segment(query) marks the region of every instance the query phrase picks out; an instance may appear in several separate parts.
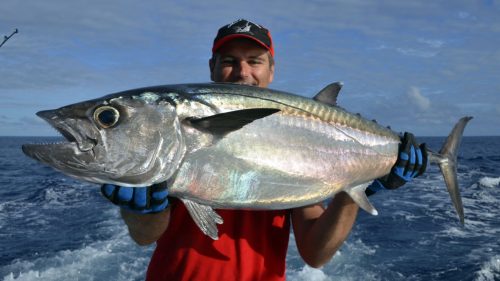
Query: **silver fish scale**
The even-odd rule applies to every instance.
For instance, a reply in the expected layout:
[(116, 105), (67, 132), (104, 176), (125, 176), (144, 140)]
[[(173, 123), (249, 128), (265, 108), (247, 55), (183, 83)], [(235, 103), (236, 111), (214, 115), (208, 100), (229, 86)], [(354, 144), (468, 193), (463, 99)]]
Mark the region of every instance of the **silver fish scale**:
[(224, 108), (228, 111), (240, 109), (253, 108), (278, 108), (283, 111), (298, 115), (303, 114), (316, 116), (316, 117), (340, 127), (347, 127), (365, 132), (369, 132), (378, 135), (385, 136), (391, 139), (399, 139), (395, 133), (388, 129), (354, 114), (350, 113), (339, 107), (334, 107), (314, 101), (311, 99), (282, 92), (262, 88), (250, 87), (244, 87), (236, 89), (228, 85), (221, 87), (215, 83), (211, 88), (203, 88), (191, 93), (195, 97), (209, 104), (214, 108), (218, 108), (222, 113)]
[(196, 98), (201, 100), (209, 109), (206, 115), (212, 115), (214, 107), (220, 112), (224, 112), (252, 108), (277, 108), (281, 111), (270, 116), (256, 120), (241, 129), (231, 133), (215, 144), (187, 154), (170, 191), (174, 196), (179, 195), (199, 203), (221, 208), (250, 208), (255, 209), (266, 208), (291, 208), (317, 202), (345, 189), (374, 179), (388, 173), (396, 160), (399, 138), (396, 134), (370, 121), (366, 121), (339, 108), (321, 104), (305, 98), (275, 96), (266, 90), (256, 93), (250, 92), (224, 93), (220, 91), (216, 94), (196, 94)]

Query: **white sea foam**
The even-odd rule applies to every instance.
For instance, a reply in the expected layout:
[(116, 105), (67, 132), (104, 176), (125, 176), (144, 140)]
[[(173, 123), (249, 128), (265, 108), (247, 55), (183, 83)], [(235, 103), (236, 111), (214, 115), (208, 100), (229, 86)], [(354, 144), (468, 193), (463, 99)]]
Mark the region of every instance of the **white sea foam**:
[(475, 281), (491, 281), (500, 280), (500, 255), (495, 255), (488, 261), (484, 263), (479, 271), (475, 273)]
[(4, 225), (5, 221), (5, 219), (7, 216), (6, 212), (4, 212), (5, 207), (4, 207), (6, 203), (0, 203), (0, 231)]
[[(145, 272), (151, 256), (152, 247), (143, 248), (136, 245), (131, 241), (124, 227), (118, 223), (110, 222), (109, 231), (116, 233), (107, 240), (94, 242), (79, 249), (59, 251), (52, 256), (27, 260), (16, 260), (1, 269), (6, 275), (0, 276), (0, 280), (6, 281), (63, 280), (78, 280), (82, 281), (101, 280), (116, 280), (121, 281), (144, 280)], [(367, 269), (351, 270), (353, 266), (351, 260), (356, 260), (374, 254), (375, 250), (366, 246), (359, 240), (346, 243), (342, 250), (338, 252), (332, 261), (320, 269), (315, 269), (305, 265), (299, 256), (292, 237), (289, 254), (287, 273), (287, 280), (296, 281), (321, 281), (338, 280), (340, 275), (342, 280), (360, 280), (368, 276), (374, 277)], [(290, 264), (290, 259), (294, 260), (294, 264)], [(371, 278), (371, 280), (381, 280), (378, 278)]]
[(437, 233), (436, 236), (447, 237), (452, 237), (457, 238), (462, 237), (460, 238), (468, 237), (470, 232), (463, 228), (465, 227), (451, 225), (446, 228), (441, 233)]
[[(348, 239), (341, 248), (329, 262), (319, 269), (312, 268), (304, 264), (297, 251), (293, 237), (290, 243), (290, 247), (287, 259), (287, 280), (296, 281), (320, 281), (339, 280), (344, 281), (367, 280), (385, 280), (380, 274), (379, 270), (372, 270), (369, 264), (371, 257), (376, 254), (378, 246), (368, 246), (354, 236), (355, 239)], [(397, 274), (393, 272), (388, 273), (392, 275)]]
[(483, 186), (492, 188), (498, 186), (500, 186), (500, 177), (496, 178), (490, 177), (484, 177), (479, 180), (479, 184)]
[(84, 199), (89, 199), (93, 197), (93, 192), (89, 192), (96, 186), (86, 183), (80, 183), (68, 182), (65, 178), (57, 179), (57, 181), (55, 184), (44, 189), (43, 190), (40, 195), (40, 199), (42, 202), (42, 208), (46, 209), (50, 209), (73, 208), (76, 206), (84, 206), (89, 203)]
[(331, 278), (324, 273), (321, 269), (318, 269), (312, 268), (306, 265), (304, 265), (302, 269), (298, 271), (296, 270), (288, 270), (287, 275), (287, 280), (292, 281), (328, 281), (333, 279)]
[(38, 258), (29, 260), (15, 260), (10, 264), (3, 267), (2, 270), (5, 276), (0, 276), (0, 280), (6, 281), (59, 280), (121, 280), (125, 281), (134, 280), (144, 280), (145, 272), (150, 258), (152, 247), (138, 247), (129, 237), (125, 227), (116, 216), (116, 223), (110, 220), (111, 226), (106, 230), (113, 234), (106, 240), (97, 241), (74, 250), (66, 250), (60, 251), (51, 256)]

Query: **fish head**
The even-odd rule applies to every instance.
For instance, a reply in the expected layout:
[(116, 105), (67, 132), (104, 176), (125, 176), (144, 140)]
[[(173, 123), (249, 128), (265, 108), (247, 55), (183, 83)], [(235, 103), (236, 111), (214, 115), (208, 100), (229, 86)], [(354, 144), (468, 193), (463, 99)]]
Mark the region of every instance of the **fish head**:
[(167, 101), (161, 100), (157, 95), (150, 93), (145, 93), (138, 95), (112, 95), (99, 99), (87, 101), (67, 106), (54, 110), (41, 111), (36, 114), (49, 123), (65, 138), (66, 142), (47, 144), (27, 144), (22, 146), (25, 154), (66, 174), (75, 178), (96, 183), (107, 183), (125, 186), (146, 186), (164, 181), (171, 177), (179, 166), (185, 152), (185, 145), (176, 111), (175, 106)]

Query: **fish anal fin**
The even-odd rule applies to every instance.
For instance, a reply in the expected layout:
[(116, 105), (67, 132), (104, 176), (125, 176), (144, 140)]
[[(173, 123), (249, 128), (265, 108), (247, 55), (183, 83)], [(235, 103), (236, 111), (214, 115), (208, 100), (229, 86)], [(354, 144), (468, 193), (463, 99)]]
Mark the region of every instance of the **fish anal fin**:
[(378, 215), (378, 212), (368, 199), (365, 193), (366, 188), (368, 187), (370, 183), (365, 183), (345, 190), (357, 205), (364, 210), (369, 213), (373, 215)]
[(324, 88), (317, 94), (313, 97), (314, 100), (328, 105), (335, 106), (337, 105), (337, 98), (340, 91), (344, 83), (340, 82), (335, 82), (333, 83), (328, 85)]
[(246, 125), (254, 121), (268, 116), (280, 111), (279, 109), (273, 108), (251, 108), (249, 109), (239, 110), (222, 113), (200, 118), (192, 118), (188, 120), (191, 126), (197, 129), (217, 136), (222, 137), (229, 133), (240, 129)]
[(218, 240), (218, 233), (217, 224), (223, 224), (223, 219), (209, 206), (200, 204), (190, 200), (182, 199), (182, 201), (186, 207), (192, 218), (201, 231), (208, 236), (214, 240)]

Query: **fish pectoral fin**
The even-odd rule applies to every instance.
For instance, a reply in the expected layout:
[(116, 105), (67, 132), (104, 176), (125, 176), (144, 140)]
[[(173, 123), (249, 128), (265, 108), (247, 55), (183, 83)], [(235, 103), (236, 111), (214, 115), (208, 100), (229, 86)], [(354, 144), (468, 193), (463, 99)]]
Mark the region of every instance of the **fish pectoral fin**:
[(378, 215), (378, 212), (368, 199), (365, 193), (366, 188), (368, 187), (370, 183), (365, 183), (345, 190), (355, 202), (358, 206), (369, 213), (373, 215)]
[(249, 109), (239, 110), (217, 114), (201, 118), (193, 118), (188, 120), (191, 126), (201, 131), (222, 137), (229, 133), (240, 129), (246, 125), (258, 119), (260, 119), (280, 111), (279, 109), (273, 108), (251, 108)]
[(218, 240), (218, 233), (217, 224), (223, 224), (223, 219), (209, 206), (196, 203), (196, 202), (185, 199), (181, 199), (184, 204), (189, 212), (192, 218), (197, 225), (204, 234), (210, 237), (214, 240)]
[(344, 83), (340, 82), (335, 82), (333, 83), (328, 85), (324, 88), (317, 94), (313, 97), (313, 100), (329, 105), (334, 106), (338, 105), (337, 104), (337, 98), (340, 91)]

